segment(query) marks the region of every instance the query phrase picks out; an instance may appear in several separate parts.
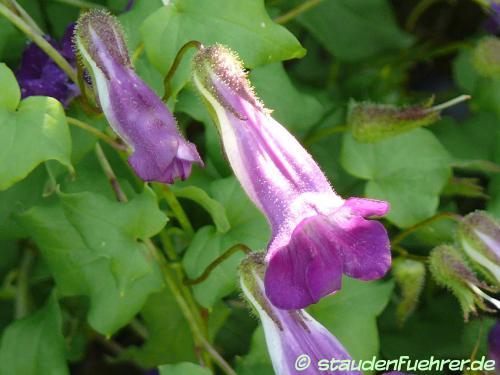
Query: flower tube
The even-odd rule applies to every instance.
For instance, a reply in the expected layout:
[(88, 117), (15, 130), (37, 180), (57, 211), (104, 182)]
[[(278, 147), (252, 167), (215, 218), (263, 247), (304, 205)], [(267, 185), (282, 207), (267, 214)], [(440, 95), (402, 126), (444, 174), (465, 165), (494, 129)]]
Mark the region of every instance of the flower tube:
[(137, 76), (132, 67), (120, 25), (113, 17), (104, 11), (92, 10), (82, 15), (78, 21), (75, 42), (83, 62), (91, 75), (98, 102), (112, 128), (127, 144), (133, 151), (129, 159), (130, 164), (139, 177), (145, 181), (153, 181), (172, 183), (175, 178), (185, 179), (189, 176), (193, 162), (203, 166), (202, 161), (194, 145), (186, 141), (179, 132), (174, 117), (158, 96)]
[(317, 302), (323, 297), (340, 289), (343, 274), (363, 280), (372, 280), (382, 277), (390, 267), (391, 259), (389, 242), (386, 230), (381, 223), (364, 218), (368, 216), (381, 216), (387, 213), (389, 206), (387, 202), (360, 198), (343, 199), (335, 193), (319, 167), (309, 154), (291, 134), (271, 116), (254, 94), (243, 70), (241, 63), (233, 53), (221, 45), (215, 45), (200, 50), (194, 59), (193, 80), (216, 119), (227, 157), (235, 174), (248, 195), (266, 216), (272, 227), (272, 238), (268, 246), (265, 282), (267, 296), (276, 307), (284, 309), (300, 309)]
[[(265, 266), (265, 261), (261, 253), (254, 253), (242, 261), (240, 268), (241, 286), (245, 296), (257, 312), (263, 326), (268, 350), (276, 375), (301, 374), (309, 375), (316, 374), (363, 375), (361, 371), (352, 369), (356, 366), (349, 354), (339, 341), (323, 326), (303, 310), (282, 310), (273, 306), (265, 295), (263, 278)], [(335, 365), (339, 368), (331, 368), (331, 359), (338, 361)], [(341, 370), (342, 362), (347, 369)]]

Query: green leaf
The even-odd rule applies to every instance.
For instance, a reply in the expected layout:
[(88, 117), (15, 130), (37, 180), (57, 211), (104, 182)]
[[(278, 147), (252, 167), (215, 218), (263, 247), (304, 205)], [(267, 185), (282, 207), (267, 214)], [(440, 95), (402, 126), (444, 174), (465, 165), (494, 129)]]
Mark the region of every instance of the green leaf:
[(391, 208), (387, 216), (388, 220), (401, 227), (408, 227), (435, 214), (439, 201), (439, 195), (451, 175), (450, 158), (446, 150), (430, 131), (423, 129), (418, 129), (374, 144), (364, 144), (356, 142), (350, 133), (345, 135), (341, 153), (341, 164), (349, 173), (360, 178), (368, 180), (364, 191), (368, 197), (385, 200), (390, 203)]
[(141, 25), (145, 19), (163, 5), (161, 0), (149, 0), (147, 1), (136, 1), (132, 9), (119, 15), (118, 18), (127, 38), (126, 42), (128, 46), (130, 54), (132, 55), (138, 47), (142, 39), (140, 29)]
[(52, 295), (45, 306), (33, 314), (8, 326), (3, 335), (0, 347), (0, 375), (10, 375), (14, 374), (25, 375), (37, 375), (44, 374), (59, 375), (70, 374), (65, 359), (65, 343), (62, 331), (62, 321), (60, 309), (55, 295)]
[(42, 200), (42, 195), (44, 190), (44, 186), (48, 178), (45, 166), (40, 165), (26, 178), (18, 183), (3, 191), (0, 191), (0, 238), (20, 238), (27, 237), (30, 235), (15, 221), (15, 214), (25, 211)]
[(15, 111), (21, 99), (21, 93), (15, 77), (13, 73), (4, 63), (0, 63), (0, 81), (2, 86), (2, 90), (0, 93), (0, 108), (11, 111)]
[(364, 282), (344, 277), (342, 289), (338, 293), (322, 299), (319, 303), (310, 307), (308, 311), (336, 337), (344, 346), (355, 360), (368, 360), (379, 353), (379, 337), (376, 319), (382, 312), (388, 303), (395, 284), (391, 281), (385, 282)]
[(295, 37), (285, 28), (274, 23), (267, 14), (263, 0), (241, 0), (236, 2), (232, 0), (212, 0), (208, 2), (201, 2), (197, 0), (173, 0), (154, 13), (145, 20), (141, 29), (146, 51), (150, 60), (157, 69), (164, 74), (168, 71), (180, 47), (190, 40), (197, 40), (207, 45), (217, 43), (225, 44), (239, 53), (246, 66), (253, 67), (279, 61), (302, 57), (305, 51)]
[(182, 198), (189, 199), (197, 203), (201, 206), (211, 215), (218, 232), (225, 233), (230, 229), (230, 225), (226, 215), (225, 208), (217, 201), (213, 199), (203, 190), (195, 186), (189, 186), (178, 188), (172, 185), (172, 189), (177, 197)]
[(162, 292), (151, 295), (148, 299), (141, 312), (141, 315), (148, 330), (149, 336), (145, 344), (141, 347), (133, 347), (129, 348), (120, 355), (120, 360), (131, 360), (146, 368), (154, 367), (164, 363), (168, 363), (184, 361), (195, 361), (196, 357), (194, 353), (194, 344), (189, 326), (182, 313), (179, 308), (177, 303), (169, 289), (165, 288)]
[(269, 109), (273, 110), (272, 116), (294, 133), (302, 133), (315, 123), (320, 120), (324, 111), (322, 104), (313, 96), (301, 91), (295, 87), (285, 70), (282, 64), (276, 63), (253, 69), (250, 75), (251, 81), (255, 87), (258, 94)]
[(435, 133), (442, 143), (450, 153), (457, 161), (474, 160), (493, 160), (494, 153), (496, 149), (495, 138), (493, 135), (497, 131), (498, 125), (498, 120), (495, 114), (484, 111), (472, 114), (464, 121), (459, 123), (449, 117), (445, 117), (432, 128), (433, 133)]
[(5, 190), (16, 182), (24, 178), (39, 164), (48, 160), (56, 160), (72, 170), (70, 158), (71, 154), (71, 142), (70, 135), (62, 105), (55, 99), (48, 97), (30, 97), (19, 102), (20, 92), (13, 74), (5, 65), (0, 64), (0, 76), (3, 93), (0, 97), (0, 190)]
[[(234, 177), (214, 181), (210, 187), (211, 195), (224, 206), (231, 228), (227, 233), (220, 233), (212, 226), (206, 226), (198, 230), (186, 252), (183, 262), (188, 277), (193, 278), (200, 276), (209, 264), (231, 247), (237, 244), (244, 244), (255, 250), (261, 250), (266, 246), (270, 233), (267, 223), (262, 215), (246, 196), (238, 182)], [(212, 307), (218, 299), (232, 292), (237, 287), (237, 266), (243, 257), (243, 253), (236, 253), (219, 265), (205, 281), (194, 286), (194, 295), (198, 302), (204, 307)]]
[(384, 0), (333, 0), (324, 1), (298, 18), (301, 23), (338, 59), (348, 61), (360, 61), (391, 50), (397, 50), (409, 47), (413, 41), (412, 37), (399, 29), (388, 1)]
[(158, 233), (166, 222), (166, 218), (158, 208), (156, 197), (148, 187), (144, 192), (126, 204), (117, 202), (93, 193), (60, 194), (61, 204), (34, 207), (19, 217), (21, 224), (31, 233), (48, 265), (62, 295), (87, 295), (90, 300), (89, 322), (95, 329), (109, 336), (128, 322), (141, 309), (149, 294), (159, 291), (163, 285), (159, 268), (153, 257), (145, 245), (140, 241)]
[(185, 374), (194, 375), (210, 375), (213, 373), (208, 369), (192, 363), (186, 362), (184, 363), (180, 363), (172, 365), (163, 365), (159, 367), (160, 375), (187, 375)]

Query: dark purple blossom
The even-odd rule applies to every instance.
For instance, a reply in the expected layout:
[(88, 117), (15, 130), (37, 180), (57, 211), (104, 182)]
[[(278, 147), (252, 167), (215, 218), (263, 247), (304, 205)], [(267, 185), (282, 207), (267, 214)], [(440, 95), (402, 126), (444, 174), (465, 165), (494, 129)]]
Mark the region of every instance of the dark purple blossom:
[(194, 80), (198, 88), (215, 113), (226, 154), (235, 173), (249, 196), (267, 217), (272, 227), (272, 237), (267, 254), (268, 267), (265, 278), (266, 293), (274, 305), (283, 309), (300, 309), (317, 302), (323, 297), (341, 289), (342, 274), (364, 280), (372, 280), (382, 277), (390, 267), (391, 259), (388, 235), (382, 224), (365, 218), (371, 216), (383, 216), (390, 209), (387, 202), (358, 198), (343, 199), (335, 193), (319, 167), (310, 155), (284, 127), (272, 118), (270, 114), (256, 98), (236, 57), (223, 46), (216, 45), (201, 50), (194, 60)]
[[(53, 60), (34, 43), (32, 41), (28, 46), (23, 53), (20, 66), (16, 73), (17, 79), (21, 89), (22, 98), (33, 96), (48, 96), (58, 99), (66, 108), (72, 99), (80, 94), (79, 88)], [(67, 29), (60, 43), (55, 42), (51, 37), (47, 36), (46, 40), (50, 42), (72, 66), (76, 66), (76, 60), (72, 45), (72, 37), (75, 25), (71, 24)]]
[(184, 179), (188, 177), (193, 163), (204, 165), (194, 145), (186, 141), (179, 132), (175, 119), (161, 99), (138, 77), (132, 67), (120, 25), (112, 16), (105, 12), (95, 10), (86, 13), (79, 19), (76, 35), (76, 43), (86, 67), (91, 76), (98, 101), (110, 125), (133, 151), (128, 161), (139, 177), (145, 181), (154, 181), (171, 183), (177, 178)]

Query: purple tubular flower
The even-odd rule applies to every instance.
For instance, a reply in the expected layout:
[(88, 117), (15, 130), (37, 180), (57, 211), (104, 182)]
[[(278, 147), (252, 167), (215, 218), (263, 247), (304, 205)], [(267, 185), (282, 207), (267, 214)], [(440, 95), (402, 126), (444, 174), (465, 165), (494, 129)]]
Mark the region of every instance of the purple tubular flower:
[(189, 176), (193, 163), (204, 165), (194, 145), (186, 141), (179, 132), (174, 117), (158, 96), (137, 76), (132, 67), (120, 25), (111, 15), (103, 11), (93, 10), (81, 16), (78, 22), (75, 42), (82, 59), (92, 78), (98, 101), (108, 121), (113, 129), (129, 146), (134, 151), (128, 161), (139, 177), (145, 181), (155, 181), (172, 184), (176, 178), (185, 179)]
[[(21, 89), (22, 98), (33, 96), (50, 96), (60, 101), (64, 107), (68, 106), (72, 99), (80, 94), (79, 88), (53, 60), (34, 43), (32, 41), (28, 46), (23, 53), (20, 66), (16, 73), (16, 76)], [(71, 41), (73, 34), (75, 25), (70, 23), (60, 43), (56, 43), (53, 39), (47, 36), (46, 38), (61, 54), (72, 66), (76, 66), (76, 60)]]
[(273, 306), (265, 295), (263, 278), (265, 266), (265, 262), (262, 253), (254, 253), (243, 261), (240, 266), (241, 282), (242, 289), (245, 295), (257, 312), (262, 323), (269, 353), (276, 375), (302, 374), (309, 375), (317, 374), (362, 375), (360, 371), (348, 369), (344, 370), (340, 368), (334, 371), (326, 371), (329, 367), (323, 368), (321, 373), (318, 368), (318, 362), (323, 359), (335, 358), (340, 361), (352, 360), (349, 354), (339, 341), (323, 326), (303, 310), (282, 310)]
[(335, 193), (317, 164), (303, 147), (284, 127), (274, 120), (255, 96), (236, 56), (223, 46), (215, 45), (201, 50), (194, 58), (194, 81), (205, 99), (213, 109), (228, 159), (235, 173), (248, 195), (267, 217), (272, 227), (272, 235), (267, 254), (268, 267), (265, 277), (266, 294), (276, 307), (284, 309), (296, 309), (303, 308), (340, 289), (342, 274), (364, 280), (372, 280), (382, 277), (390, 267), (391, 259), (387, 232), (381, 223), (364, 219), (369, 216), (381, 216), (387, 213), (389, 206), (387, 202), (358, 198), (343, 199)]

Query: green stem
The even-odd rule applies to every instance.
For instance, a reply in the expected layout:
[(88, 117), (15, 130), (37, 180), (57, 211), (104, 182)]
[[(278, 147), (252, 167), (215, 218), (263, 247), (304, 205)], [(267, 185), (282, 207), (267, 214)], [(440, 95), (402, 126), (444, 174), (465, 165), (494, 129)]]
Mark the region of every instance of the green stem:
[(233, 246), (227, 250), (221, 255), (208, 265), (205, 269), (202, 275), (194, 279), (185, 279), (184, 282), (187, 285), (193, 285), (198, 284), (202, 282), (208, 278), (213, 270), (219, 265), (238, 251), (242, 251), (246, 254), (251, 253), (251, 250), (246, 246), (242, 244), (238, 244)]
[(100, 4), (82, 0), (54, 0), (60, 3), (80, 8), (85, 9), (99, 8), (106, 9), (106, 7)]
[(124, 203), (129, 202), (119, 183), (114, 172), (101, 147), (98, 141), (95, 146), (95, 152), (98, 160), (113, 189), (115, 193), (117, 200)]
[(164, 94), (162, 99), (165, 103), (169, 99), (172, 94), (172, 81), (173, 77), (179, 66), (183, 58), (187, 51), (194, 47), (199, 50), (204, 47), (200, 42), (196, 41), (189, 41), (180, 48), (177, 54), (171, 67), (166, 75), (164, 79)]
[(22, 19), (32, 28), (34, 29), (34, 31), (41, 35), (45, 34), (44, 33), (30, 15), (18, 4), (16, 0), (3, 0), (3, 3), (7, 6), (14, 12)]
[(115, 149), (120, 152), (124, 152), (127, 151), (127, 147), (124, 145), (117, 142), (112, 138), (94, 127), (78, 119), (67, 116), (67, 120), (69, 124), (80, 128), (92, 134), (98, 138), (102, 140)]
[(408, 18), (405, 26), (406, 30), (411, 31), (413, 31), (418, 21), (425, 11), (426, 11), (434, 4), (443, 0), (422, 0), (414, 7), (410, 14)]
[(417, 230), (434, 222), (444, 219), (449, 219), (454, 220), (458, 222), (461, 221), (461, 216), (455, 213), (451, 212), (441, 212), (437, 214), (412, 226), (401, 232), (396, 236), (392, 239), (391, 244), (393, 247), (401, 243), (404, 239)]
[(25, 249), (22, 257), (18, 275), (17, 278), (17, 285), (15, 303), (15, 319), (20, 319), (28, 315), (30, 311), (31, 303), (29, 288), (29, 274), (31, 270), (35, 257), (33, 252), (29, 249)]
[(394, 251), (398, 253), (401, 257), (425, 263), (427, 262), (427, 257), (425, 256), (414, 255), (410, 253), (405, 249), (402, 247), (398, 245), (392, 245), (391, 248)]
[(298, 6), (292, 9), (286, 13), (282, 15), (275, 18), (274, 21), (275, 22), (279, 24), (283, 24), (287, 23), (301, 14), (318, 5), (322, 0), (307, 0)]
[(132, 64), (136, 64), (135, 63), (139, 57), (140, 57), (143, 52), (145, 47), (143, 42), (141, 42), (137, 47), (133, 53), (131, 59)]
[(194, 236), (194, 230), (190, 222), (188, 217), (182, 207), (176, 196), (168, 186), (169, 185), (161, 184), (160, 187), (163, 196), (169, 206), (172, 210), (179, 223), (190, 239)]
[(344, 132), (349, 129), (349, 127), (345, 125), (342, 126), (336, 125), (337, 126), (321, 129), (312, 134), (304, 139), (303, 142), (305, 146), (309, 146), (314, 143), (322, 139), (335, 134)]
[(166, 284), (170, 289), (190, 327), (195, 338), (210, 355), (223, 371), (228, 375), (238, 375), (231, 367), (209, 342), (206, 338), (197, 322), (198, 321), (193, 314), (180, 289), (175, 281), (175, 277), (172, 273), (161, 253), (152, 242), (151, 240), (147, 239), (145, 243), (156, 255), (156, 259), (159, 261)]
[(426, 113), (431, 112), (439, 112), (445, 109), (453, 106), (457, 104), (471, 99), (471, 95), (461, 95), (457, 97), (441, 104), (429, 108), (425, 111)]
[(55, 48), (40, 35), (33, 30), (26, 22), (0, 2), (0, 14), (6, 18), (17, 27), (30, 39), (35, 43), (58, 65), (68, 76), (72, 81), (78, 84), (77, 76), (75, 71), (68, 62)]

